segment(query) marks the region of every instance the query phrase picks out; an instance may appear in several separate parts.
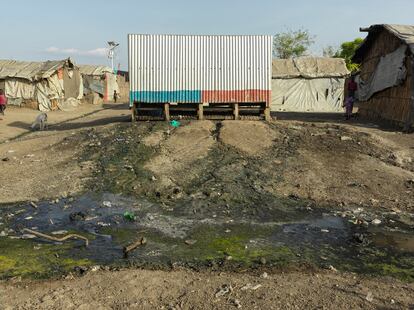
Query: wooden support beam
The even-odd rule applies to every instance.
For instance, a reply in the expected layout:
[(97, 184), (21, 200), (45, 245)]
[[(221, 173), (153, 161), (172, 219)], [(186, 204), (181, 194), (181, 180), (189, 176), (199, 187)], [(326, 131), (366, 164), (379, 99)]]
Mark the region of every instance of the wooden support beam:
[(264, 110), (264, 115), (265, 121), (270, 121), (272, 120), (270, 112), (270, 107), (268, 107), (266, 106)]
[(203, 103), (199, 103), (201, 104), (198, 104), (198, 118), (199, 120), (203, 120), (204, 118), (204, 110)]
[(137, 120), (137, 107), (136, 103), (133, 103), (133, 104), (131, 108), (131, 121), (134, 122)]
[(171, 104), (167, 103), (164, 103), (164, 117), (166, 121), (170, 121), (170, 116), (169, 105)]
[(234, 103), (233, 108), (234, 119), (237, 120), (239, 120), (239, 103)]

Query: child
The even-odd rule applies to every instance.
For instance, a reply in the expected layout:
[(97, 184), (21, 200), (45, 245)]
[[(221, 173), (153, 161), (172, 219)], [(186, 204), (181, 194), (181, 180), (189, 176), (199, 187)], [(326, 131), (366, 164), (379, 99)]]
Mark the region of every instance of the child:
[(4, 94), (4, 93), (3, 89), (0, 89), (0, 112), (4, 117), (4, 112), (6, 108), (7, 102), (7, 98)]
[(351, 119), (352, 115), (354, 102), (355, 100), (353, 96), (348, 96), (346, 99), (343, 107), (345, 107), (346, 111), (345, 117), (346, 115), (346, 120), (347, 120)]

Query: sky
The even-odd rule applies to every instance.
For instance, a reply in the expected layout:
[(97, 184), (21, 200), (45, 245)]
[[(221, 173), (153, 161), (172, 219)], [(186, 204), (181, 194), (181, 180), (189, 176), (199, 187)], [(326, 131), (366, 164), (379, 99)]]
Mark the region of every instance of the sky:
[(273, 35), (287, 30), (306, 29), (315, 37), (315, 44), (310, 48), (313, 55), (321, 55), (324, 47), (331, 46), (339, 46), (341, 42), (352, 40), (357, 37), (365, 37), (364, 33), (359, 33), (359, 28), (380, 23), (413, 24), (414, 0), (408, 0), (290, 0), (165, 0), (72, 0), (68, 1), (58, 0), (0, 0), (1, 8), (0, 27), (1, 31), (0, 59), (10, 59), (32, 61), (52, 60), (72, 57), (78, 64), (96, 64), (109, 65), (106, 48), (108, 40), (120, 43), (115, 58), (115, 63), (125, 70), (128, 66), (127, 33), (154, 34), (264, 34)]

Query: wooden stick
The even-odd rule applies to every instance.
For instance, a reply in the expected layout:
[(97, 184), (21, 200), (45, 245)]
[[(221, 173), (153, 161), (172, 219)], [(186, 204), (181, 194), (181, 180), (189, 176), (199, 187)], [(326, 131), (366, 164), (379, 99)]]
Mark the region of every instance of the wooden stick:
[(34, 202), (30, 202), (30, 204), (33, 208), (38, 209), (38, 207)]
[(142, 237), (141, 239), (123, 248), (124, 255), (125, 259), (127, 257), (128, 253), (134, 250), (140, 246), (146, 244), (147, 241), (145, 237)]
[(85, 241), (85, 246), (87, 247), (89, 244), (89, 240), (85, 237), (80, 235), (74, 234), (70, 234), (65, 236), (61, 238), (59, 238), (42, 233), (29, 229), (26, 228), (22, 230), (25, 231), (38, 237), (41, 238), (47, 239), (53, 241), (61, 242), (65, 241), (69, 239), (81, 239)]

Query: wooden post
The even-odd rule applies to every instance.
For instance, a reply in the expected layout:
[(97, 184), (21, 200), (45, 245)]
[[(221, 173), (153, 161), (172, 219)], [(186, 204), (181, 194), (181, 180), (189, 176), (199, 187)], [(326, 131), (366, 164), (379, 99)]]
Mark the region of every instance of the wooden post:
[(170, 114), (169, 107), (169, 103), (164, 103), (164, 116), (166, 121), (170, 121)]
[(199, 103), (201, 104), (198, 104), (198, 118), (199, 120), (203, 120), (204, 118), (203, 107), (203, 103)]
[(235, 120), (239, 120), (239, 103), (234, 103), (233, 108), (234, 118)]
[(272, 120), (270, 112), (270, 109), (267, 105), (264, 110), (264, 115), (265, 121), (270, 121)]
[(137, 115), (137, 107), (136, 103), (133, 103), (132, 107), (131, 108), (131, 121), (134, 122), (136, 121)]

